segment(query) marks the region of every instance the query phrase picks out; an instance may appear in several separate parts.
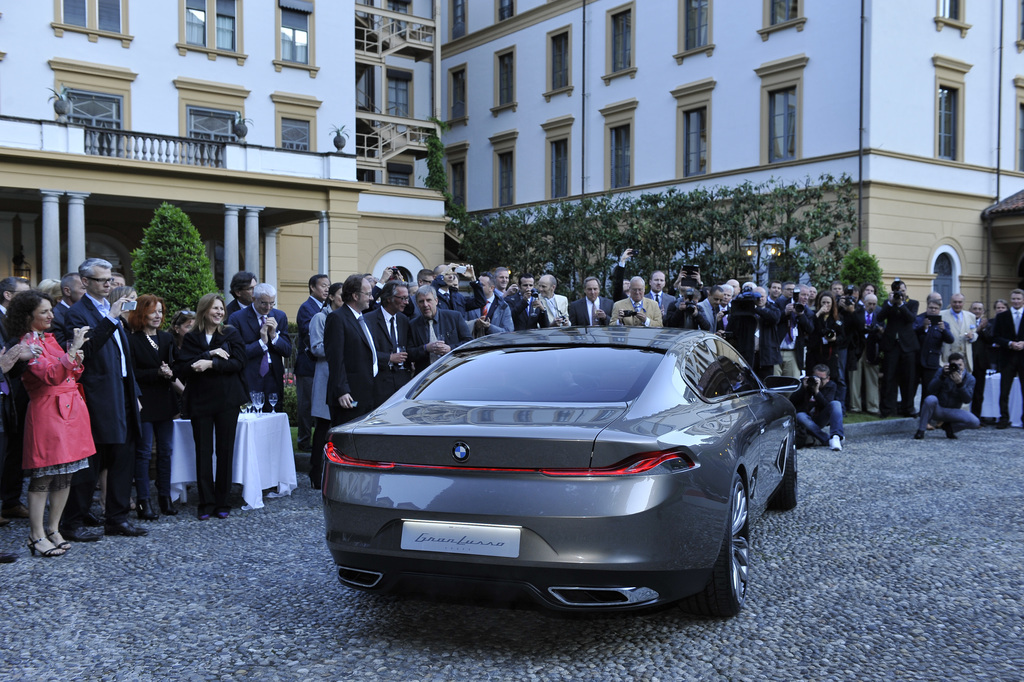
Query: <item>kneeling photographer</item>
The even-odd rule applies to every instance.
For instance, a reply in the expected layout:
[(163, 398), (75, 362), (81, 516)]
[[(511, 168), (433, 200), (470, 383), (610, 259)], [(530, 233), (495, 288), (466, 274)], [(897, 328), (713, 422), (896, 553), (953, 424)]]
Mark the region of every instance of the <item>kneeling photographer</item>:
[(918, 431), (914, 435), (914, 439), (923, 439), (929, 420), (934, 419), (943, 423), (942, 427), (948, 439), (957, 439), (956, 432), (968, 428), (978, 428), (980, 424), (979, 418), (967, 410), (962, 409), (962, 405), (972, 403), (975, 386), (975, 377), (965, 369), (965, 358), (959, 353), (952, 353), (949, 357), (949, 362), (941, 372), (937, 372), (926, 389), (926, 395), (921, 405)]
[[(830, 372), (827, 365), (819, 364), (813, 367), (811, 375), (803, 379), (801, 387), (789, 397), (797, 411), (796, 417), (799, 424), (804, 427), (807, 433), (836, 451), (841, 450), (844, 437), (842, 405), (835, 399), (836, 385), (830, 378)], [(828, 427), (827, 433), (823, 427)]]

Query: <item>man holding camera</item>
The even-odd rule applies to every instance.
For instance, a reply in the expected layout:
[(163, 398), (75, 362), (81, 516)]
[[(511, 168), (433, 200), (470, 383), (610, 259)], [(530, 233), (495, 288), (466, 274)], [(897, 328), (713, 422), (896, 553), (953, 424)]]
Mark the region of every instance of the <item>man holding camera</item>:
[[(799, 424), (803, 426), (808, 434), (824, 444), (828, 444), (832, 451), (841, 451), (844, 437), (842, 405), (835, 399), (836, 385), (831, 381), (828, 365), (820, 364), (813, 368), (812, 375), (804, 378), (801, 387), (789, 398), (797, 410), (796, 417)], [(828, 426), (828, 433), (823, 429)]]
[(879, 410), (879, 343), (883, 330), (877, 321), (877, 297), (871, 293), (864, 295), (863, 304), (854, 312), (855, 328), (862, 337), (860, 344), (861, 352), (855, 367), (851, 371), (849, 377), (849, 404), (851, 412), (866, 412), (870, 414), (877, 414)]
[(572, 302), (569, 306), (569, 316), (570, 324), (574, 326), (607, 326), (611, 317), (613, 304), (611, 300), (600, 296), (600, 283), (596, 277), (591, 276), (584, 279), (584, 297)]
[(645, 289), (645, 283), (642, 277), (633, 277), (630, 282), (627, 298), (618, 301), (613, 305), (612, 318), (620, 325), (630, 326), (663, 327), (661, 312), (657, 305), (652, 299), (644, 297)]
[(898, 278), (892, 283), (890, 299), (880, 307), (878, 322), (886, 325), (879, 345), (885, 356), (883, 370), (885, 387), (880, 414), (884, 418), (891, 416), (897, 411), (897, 390), (901, 396), (899, 411), (902, 416), (909, 417), (914, 416), (914, 400), (916, 392), (916, 378), (917, 356), (920, 346), (914, 327), (918, 306), (918, 301), (907, 299), (905, 283)]
[(975, 385), (975, 379), (966, 368), (964, 356), (954, 351), (949, 358), (949, 362), (941, 372), (935, 374), (926, 390), (926, 396), (922, 401), (918, 429), (914, 435), (914, 439), (923, 439), (929, 420), (934, 419), (943, 423), (942, 427), (948, 439), (957, 439), (956, 432), (967, 428), (979, 428), (980, 420), (970, 412), (961, 408), (962, 404), (972, 402)]
[(783, 295), (775, 303), (781, 312), (778, 328), (780, 355), (780, 375), (795, 378), (801, 377), (804, 367), (805, 339), (809, 337), (814, 328), (813, 318), (808, 307), (809, 289), (804, 285), (796, 285), (791, 282), (783, 284)]
[(663, 319), (663, 323), (665, 327), (688, 329), (701, 329), (707, 331), (712, 331), (712, 324), (704, 317), (703, 307), (697, 302), (698, 294), (693, 287), (680, 287), (676, 289), (679, 295), (668, 308)]
[(933, 292), (926, 300), (926, 312), (917, 316), (914, 328), (918, 336), (920, 348), (919, 355), (919, 372), (922, 389), (926, 390), (929, 386), (933, 377), (939, 368), (943, 345), (952, 343), (955, 339), (941, 317), (941, 295)]
[(540, 277), (537, 283), (536, 295), (531, 295), (528, 310), (527, 329), (569, 326), (568, 305), (567, 297), (554, 293), (558, 282), (553, 275), (547, 274)]
[(1000, 417), (996, 425), (998, 429), (1008, 428), (1010, 424), (1009, 413), (1009, 398), (1014, 378), (1020, 378), (1020, 390), (1024, 394), (1024, 325), (1021, 320), (1024, 315), (1024, 290), (1014, 289), (1010, 295), (1010, 309), (996, 315), (993, 332), (994, 343), (1002, 349), (998, 357), (998, 367), (1000, 374)]
[(503, 300), (508, 304), (512, 318), (514, 329), (518, 331), (526, 329), (529, 321), (528, 309), (531, 298), (537, 295), (534, 286), (535, 279), (531, 273), (520, 273), (517, 282), (512, 284), (506, 289)]

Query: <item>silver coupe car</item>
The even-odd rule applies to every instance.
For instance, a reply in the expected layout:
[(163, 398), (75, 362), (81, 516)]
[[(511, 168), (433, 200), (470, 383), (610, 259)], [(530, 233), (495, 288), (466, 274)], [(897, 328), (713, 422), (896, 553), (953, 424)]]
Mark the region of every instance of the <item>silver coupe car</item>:
[(726, 616), (740, 612), (749, 586), (750, 525), (767, 508), (792, 509), (798, 500), (794, 408), (783, 394), (799, 386), (795, 380), (772, 377), (766, 389), (734, 348), (720, 338), (704, 332), (615, 326), (548, 329), (487, 336), (460, 347), (435, 363), (371, 414), (332, 430), (327, 448), (322, 488), (328, 545), (343, 585), (381, 592), (487, 594), (503, 600), (525, 594), (555, 609), (631, 609), (680, 600), (683, 607), (700, 614)]

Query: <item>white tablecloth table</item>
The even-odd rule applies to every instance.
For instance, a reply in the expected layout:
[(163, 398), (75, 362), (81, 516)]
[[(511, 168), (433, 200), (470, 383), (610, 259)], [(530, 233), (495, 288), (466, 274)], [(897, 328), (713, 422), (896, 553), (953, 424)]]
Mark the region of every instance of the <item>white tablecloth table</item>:
[[(297, 480), (290, 428), (287, 415), (283, 413), (241, 414), (236, 429), (232, 477), (232, 482), (242, 484), (245, 508), (263, 508), (262, 490), (277, 486), (275, 497), (289, 495), (297, 486)], [(187, 420), (175, 420), (173, 430), (173, 451), (171, 467), (171, 498), (185, 501), (186, 484), (197, 480), (195, 449), (191, 422)]]
[[(984, 397), (980, 415), (985, 418), (993, 418), (998, 419), (1000, 415), (999, 401), (1000, 395), (1001, 377), (1000, 373), (991, 373), (986, 378)], [(1015, 377), (1009, 398), (1008, 405), (1011, 426), (1018, 427), (1022, 426), (1022, 408), (1020, 380)]]

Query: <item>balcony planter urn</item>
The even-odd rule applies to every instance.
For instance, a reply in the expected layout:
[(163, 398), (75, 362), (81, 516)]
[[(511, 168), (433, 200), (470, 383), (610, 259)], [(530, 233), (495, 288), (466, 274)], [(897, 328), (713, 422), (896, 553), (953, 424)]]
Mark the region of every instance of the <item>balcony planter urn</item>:
[(49, 90), (53, 93), (49, 99), (53, 102), (54, 111), (60, 121), (64, 121), (71, 108), (71, 103), (67, 98), (67, 87), (62, 87), (60, 92), (50, 88)]
[(333, 143), (337, 151), (341, 152), (345, 146), (347, 141), (347, 133), (344, 125), (332, 127), (333, 139)]
[(252, 125), (253, 122), (249, 119), (241, 117), (241, 115), (237, 115), (232, 127), (232, 131), (238, 142), (244, 142), (248, 132), (248, 125)]

